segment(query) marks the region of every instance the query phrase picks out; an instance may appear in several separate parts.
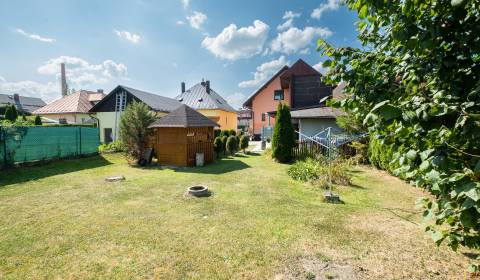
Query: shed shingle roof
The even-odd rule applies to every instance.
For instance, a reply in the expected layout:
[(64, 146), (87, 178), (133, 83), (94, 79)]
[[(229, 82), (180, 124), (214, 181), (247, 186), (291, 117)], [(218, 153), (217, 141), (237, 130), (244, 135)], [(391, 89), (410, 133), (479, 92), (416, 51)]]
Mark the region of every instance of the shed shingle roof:
[(74, 93), (70, 94), (55, 101), (43, 107), (38, 109), (33, 112), (35, 114), (54, 114), (77, 113), (88, 113), (93, 106), (93, 102), (101, 100), (105, 95), (97, 92), (93, 92), (84, 90), (81, 90)]
[[(46, 104), (42, 99), (34, 97), (19, 96), (19, 100), (20, 104), (22, 110), (31, 113), (37, 109), (38, 109), (46, 105)], [(10, 104), (14, 104), (18, 106), (19, 104), (16, 104), (13, 94), (0, 94), (0, 107)]]
[(178, 101), (196, 110), (203, 109), (217, 109), (226, 111), (231, 112), (236, 112), (236, 110), (229, 105), (227, 101), (211, 88), (210, 89), (210, 93), (208, 93), (206, 87), (206, 83), (198, 83), (192, 87), (176, 97)]
[(191, 108), (185, 105), (181, 105), (180, 107), (163, 117), (157, 120), (149, 126), (149, 128), (168, 127), (184, 127), (182, 128), (191, 127), (214, 127), (219, 126), (215, 122)]

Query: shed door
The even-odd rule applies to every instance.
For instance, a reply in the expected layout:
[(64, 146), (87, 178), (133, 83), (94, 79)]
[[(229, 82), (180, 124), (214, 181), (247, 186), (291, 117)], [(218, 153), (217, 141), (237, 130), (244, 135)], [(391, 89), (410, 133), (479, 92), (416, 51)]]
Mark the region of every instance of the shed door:
[(184, 128), (157, 128), (155, 131), (155, 153), (157, 154), (157, 158), (160, 164), (164, 165), (185, 166), (187, 165), (186, 158), (187, 154), (186, 147), (186, 137)]

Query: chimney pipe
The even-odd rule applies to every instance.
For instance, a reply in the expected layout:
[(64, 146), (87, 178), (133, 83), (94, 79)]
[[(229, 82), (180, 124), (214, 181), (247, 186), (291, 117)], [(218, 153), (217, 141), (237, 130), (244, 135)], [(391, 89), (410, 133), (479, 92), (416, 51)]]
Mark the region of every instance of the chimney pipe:
[(210, 93), (210, 82), (208, 79), (206, 82), (206, 91), (209, 95)]
[(14, 92), (13, 98), (14, 96), (14, 102), (16, 103), (20, 103), (19, 94), (15, 93)]
[(66, 80), (65, 67), (65, 63), (61, 63), (61, 89), (62, 97), (64, 97), (68, 95), (68, 92)]
[(181, 93), (184, 93), (185, 91), (185, 82), (181, 82)]
[(104, 90), (102, 89), (97, 89), (97, 93), (104, 93)]

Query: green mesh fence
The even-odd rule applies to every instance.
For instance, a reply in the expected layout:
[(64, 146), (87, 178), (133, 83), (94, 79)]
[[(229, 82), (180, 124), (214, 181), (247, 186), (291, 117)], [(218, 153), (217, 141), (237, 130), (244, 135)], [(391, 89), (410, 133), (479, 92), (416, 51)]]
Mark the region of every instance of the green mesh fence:
[(0, 127), (0, 166), (11, 165), (28, 162), (65, 158), (93, 154), (97, 153), (99, 144), (99, 128), (69, 126), (63, 127), (46, 127)]

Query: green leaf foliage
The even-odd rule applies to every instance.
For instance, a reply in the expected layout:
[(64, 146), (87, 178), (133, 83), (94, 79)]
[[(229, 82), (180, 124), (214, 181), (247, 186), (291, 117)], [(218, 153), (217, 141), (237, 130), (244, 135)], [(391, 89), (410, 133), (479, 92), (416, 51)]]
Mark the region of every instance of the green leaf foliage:
[(238, 147), (236, 136), (229, 136), (226, 143), (226, 150), (232, 155), (234, 155), (235, 154), (237, 150), (237, 145)]
[(218, 157), (222, 152), (224, 152), (224, 148), (225, 148), (223, 144), (222, 139), (221, 137), (216, 137), (214, 141), (214, 150), (217, 154)]
[(453, 249), (462, 246), (475, 249), (480, 249), (480, 44), (480, 2), (476, 0), (425, 1), (408, 1), (345, 0), (346, 7), (359, 12), (358, 37), (364, 48), (334, 47), (323, 40), (318, 40), (318, 49), (322, 55), (327, 56), (330, 69), (324, 80), (331, 85), (345, 82), (346, 100), (332, 102), (350, 114), (352, 120), (359, 120), (370, 133), (368, 155), (371, 163), (413, 183), (431, 193), (431, 197), (422, 202), (425, 218), (430, 221), (428, 229), (437, 244), (445, 243)]

